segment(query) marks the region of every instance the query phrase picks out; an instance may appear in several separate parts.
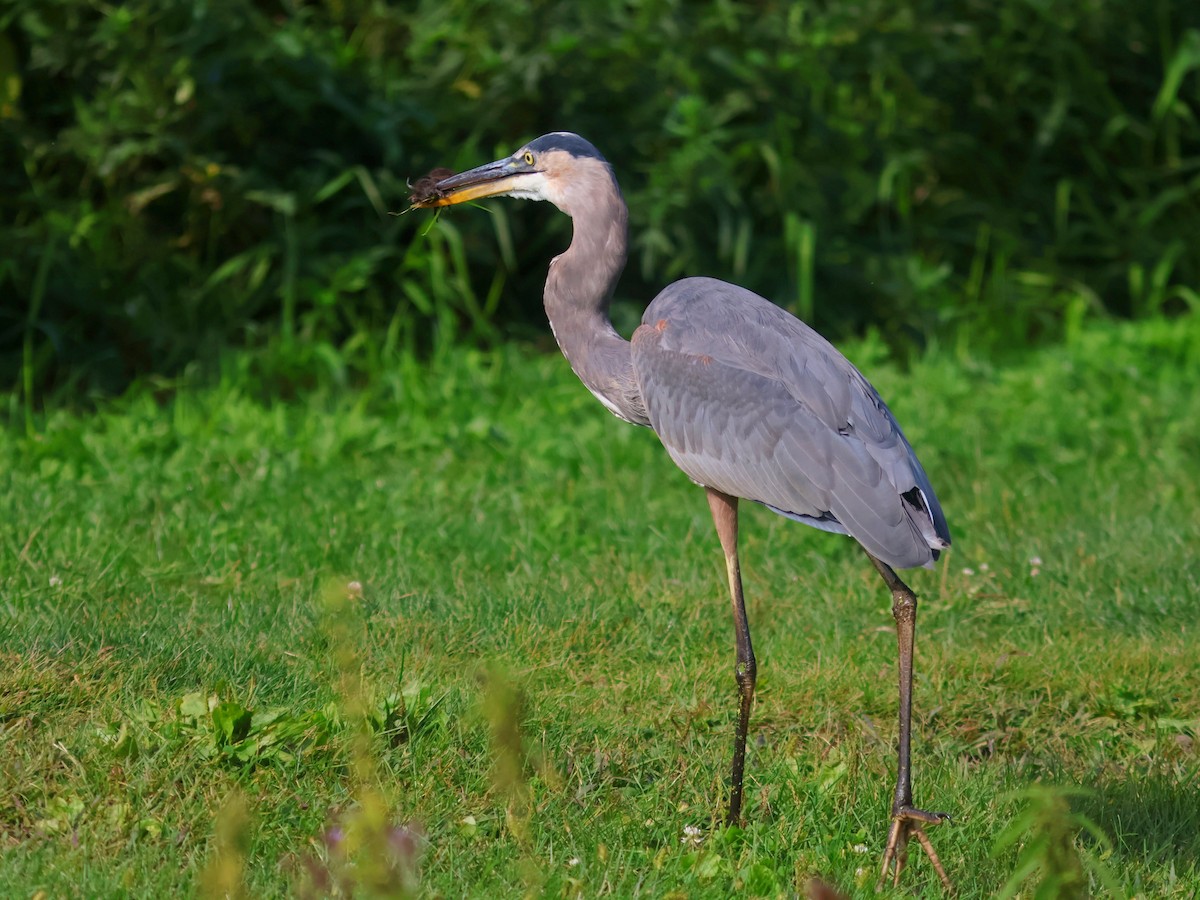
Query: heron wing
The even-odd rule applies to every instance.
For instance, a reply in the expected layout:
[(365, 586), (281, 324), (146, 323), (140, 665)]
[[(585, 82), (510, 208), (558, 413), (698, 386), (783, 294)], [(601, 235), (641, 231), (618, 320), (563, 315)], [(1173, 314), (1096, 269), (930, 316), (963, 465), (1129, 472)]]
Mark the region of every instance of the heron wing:
[(632, 343), (633, 365), (652, 425), (675, 463), (697, 483), (766, 505), (775, 511), (823, 529), (848, 533), (879, 559), (899, 567), (928, 565), (949, 542), (949, 531), (929, 481), (890, 411), (871, 385), (835, 347), (790, 314), (752, 292), (714, 279), (692, 278), (672, 284), (650, 303)]

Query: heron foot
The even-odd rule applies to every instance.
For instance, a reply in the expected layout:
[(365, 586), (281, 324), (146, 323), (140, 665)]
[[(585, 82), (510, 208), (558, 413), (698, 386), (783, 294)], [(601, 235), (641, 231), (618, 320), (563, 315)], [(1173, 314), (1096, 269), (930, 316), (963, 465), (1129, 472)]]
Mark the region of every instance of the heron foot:
[(950, 815), (942, 812), (930, 812), (903, 805), (894, 811), (876, 890), (881, 890), (888, 879), (890, 871), (893, 888), (897, 887), (907, 860), (908, 841), (913, 838), (918, 842), (933, 866), (947, 895), (954, 896), (955, 890), (923, 826), (952, 821)]

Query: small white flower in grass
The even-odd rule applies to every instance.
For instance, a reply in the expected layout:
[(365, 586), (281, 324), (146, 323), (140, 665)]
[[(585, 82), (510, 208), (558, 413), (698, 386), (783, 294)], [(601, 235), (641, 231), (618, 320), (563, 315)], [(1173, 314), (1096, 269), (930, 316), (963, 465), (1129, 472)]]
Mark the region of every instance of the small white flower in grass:
[(684, 827), (681, 843), (686, 845), (697, 846), (703, 842), (703, 834), (701, 829), (696, 826), (689, 825)]
[(57, 575), (52, 575), (49, 580), (49, 587), (56, 587), (61, 586), (62, 582), (61, 578)]
[(573, 857), (567, 861), (567, 867), (574, 867), (579, 865), (581, 861), (579, 857)]
[(979, 567), (981, 572), (989, 572), (989, 565), (986, 563), (982, 563)]
[(853, 846), (853, 852), (860, 854), (865, 854), (869, 852), (869, 848), (864, 844), (860, 843)]
[(973, 568), (965, 567), (962, 570), (962, 574), (966, 576), (971, 576), (975, 574), (975, 570)]
[(1029, 564), (1035, 567), (1043, 565), (1043, 560), (1038, 556), (1034, 555), (1029, 558)]

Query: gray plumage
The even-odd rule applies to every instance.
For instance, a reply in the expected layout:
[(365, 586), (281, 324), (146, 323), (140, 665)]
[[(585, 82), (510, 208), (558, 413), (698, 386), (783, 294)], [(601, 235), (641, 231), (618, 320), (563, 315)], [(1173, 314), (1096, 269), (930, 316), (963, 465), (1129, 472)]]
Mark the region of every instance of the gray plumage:
[(688, 278), (670, 285), (651, 302), (630, 342), (620, 336), (609, 321), (608, 306), (627, 254), (627, 210), (611, 168), (592, 144), (571, 133), (544, 134), (509, 157), (448, 178), (419, 181), (412, 200), (417, 207), (446, 206), (492, 195), (550, 201), (575, 220), (571, 246), (551, 262), (544, 292), (545, 308), (559, 347), (582, 382), (612, 413), (631, 423), (652, 427), (676, 464), (705, 490), (725, 560), (734, 617), (739, 708), (735, 731), (728, 823), (740, 823), (747, 733), (757, 672), (744, 599), (737, 548), (739, 497), (763, 504), (776, 512), (824, 530), (848, 534), (862, 545), (892, 593), (899, 655), (899, 728), (897, 780), (880, 880), (899, 881), (909, 839), (916, 836), (948, 893), (954, 888), (923, 830), (949, 817), (914, 807), (911, 783), (911, 711), (917, 598), (891, 567), (929, 566), (951, 542), (947, 523), (925, 472), (879, 394), (840, 352), (794, 316), (745, 289), (709, 278)]
[(710, 278), (688, 278), (670, 285), (653, 300), (630, 344), (615, 331), (607, 315), (611, 295), (627, 259), (627, 209), (610, 166), (592, 144), (570, 132), (542, 135), (509, 158), (440, 182), (439, 189), (450, 194), (483, 183), (487, 193), (549, 200), (575, 220), (570, 248), (551, 262), (543, 299), (554, 336), (577, 375), (608, 409), (631, 423), (652, 426), (675, 463), (696, 483), (765, 505), (775, 511), (823, 530), (849, 534), (877, 559), (896, 567), (928, 566), (950, 542), (948, 527), (930, 483), (895, 420), (875, 390), (840, 352), (797, 318), (746, 289)]
[(894, 567), (928, 566), (949, 543), (949, 530), (926, 474), (884, 402), (857, 369), (827, 341), (795, 317), (743, 288), (709, 278), (689, 278), (670, 285), (651, 302), (632, 341), (633, 366), (651, 424), (674, 461), (693, 481), (731, 495), (759, 502), (779, 513), (825, 530), (850, 534), (873, 555)]

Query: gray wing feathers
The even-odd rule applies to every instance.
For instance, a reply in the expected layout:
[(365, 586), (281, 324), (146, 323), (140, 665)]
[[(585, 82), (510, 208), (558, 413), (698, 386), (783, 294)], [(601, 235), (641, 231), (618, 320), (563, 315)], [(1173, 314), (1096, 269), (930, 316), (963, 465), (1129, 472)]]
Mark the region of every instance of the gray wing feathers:
[(824, 529), (849, 533), (874, 555), (896, 567), (928, 565), (949, 542), (949, 532), (928, 479), (888, 409), (868, 382), (834, 347), (794, 317), (749, 291), (713, 279), (686, 279), (667, 288), (649, 306), (633, 342), (633, 365), (651, 423), (674, 461), (697, 483), (765, 504), (776, 511)]

